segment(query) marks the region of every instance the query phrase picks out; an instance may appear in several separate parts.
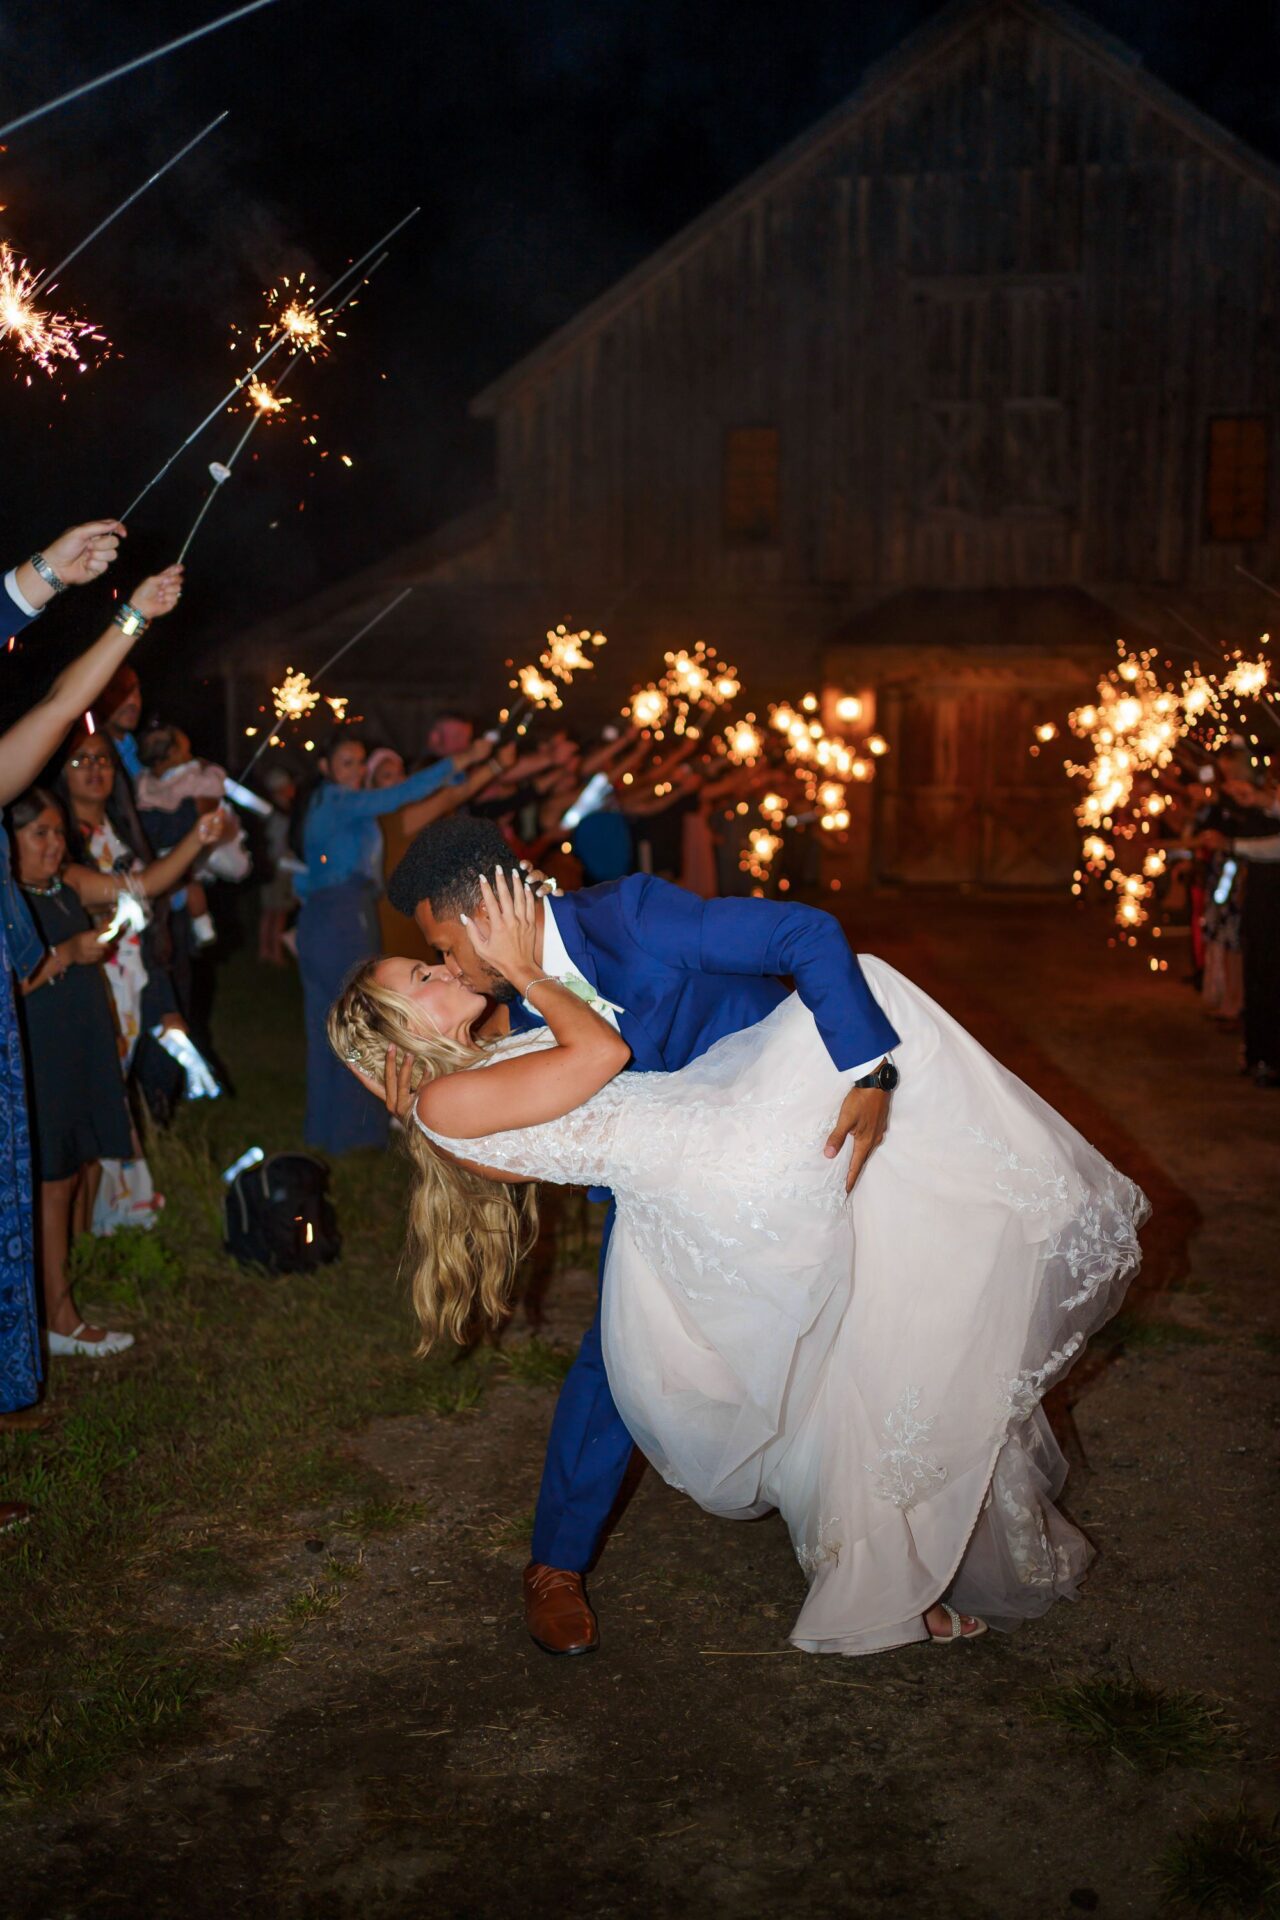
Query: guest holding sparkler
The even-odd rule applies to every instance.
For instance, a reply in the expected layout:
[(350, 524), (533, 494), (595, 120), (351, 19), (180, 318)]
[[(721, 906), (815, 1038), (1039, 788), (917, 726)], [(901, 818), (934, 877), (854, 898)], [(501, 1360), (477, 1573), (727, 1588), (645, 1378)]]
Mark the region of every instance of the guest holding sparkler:
[(482, 740), (410, 776), (382, 787), (365, 786), (368, 753), (364, 742), (352, 733), (338, 733), (320, 757), (317, 780), (297, 798), (294, 816), (294, 848), (305, 864), (294, 883), (302, 904), (297, 930), (297, 950), (303, 987), (307, 1056), (306, 1141), (330, 1153), (386, 1143), (387, 1114), (363, 1096), (359, 1085), (333, 1056), (326, 1037), (326, 1013), (351, 968), (370, 953), (381, 951), (377, 903), (382, 888), (383, 844), (378, 822), (449, 787), (480, 763), (487, 763), (487, 779), (504, 769), (489, 741)]
[[(24, 1070), (13, 994), (13, 976), (25, 980), (41, 963), (42, 943), (11, 876), (7, 838), (0, 834), (0, 1416), (16, 1413), (36, 1400), (41, 1372), (34, 1288), (34, 1246), (31, 1167)], [(0, 804), (8, 804), (35, 779), (77, 717), (91, 702), (147, 624), (126, 602), (94, 645), (59, 674), (47, 694), (0, 737)], [(65, 585), (93, 578), (114, 558), (116, 536), (124, 531), (114, 522), (101, 522), (76, 530), (82, 537), (73, 551), (54, 553), (66, 570), (51, 581), (31, 562), (15, 570), (15, 582), (31, 606), (47, 603), (38, 589), (47, 587), (49, 599)], [(0, 1501), (0, 1530), (23, 1521), (29, 1511), (20, 1503)], [(172, 575), (173, 601), (180, 590), (180, 572)]]
[[(65, 882), (66, 826), (60, 802), (50, 790), (35, 786), (15, 802), (9, 813), (19, 879), (27, 907), (46, 948), (43, 959), (22, 984), (20, 1011), (29, 1069), (34, 1174), (39, 1184), (40, 1260), (50, 1354), (108, 1357), (133, 1345), (133, 1335), (86, 1324), (73, 1299), (65, 1264), (72, 1236), (89, 1228), (102, 1158), (128, 1159), (135, 1153), (132, 1126), (118, 1052), (112, 1002), (101, 972), (111, 946), (93, 925), (77, 892)], [(104, 876), (94, 876), (103, 890), (109, 885)]]
[(115, 560), (124, 527), (115, 520), (97, 520), (68, 529), (53, 542), (12, 569), (4, 577), (5, 599), (0, 604), (0, 612), (6, 617), (0, 629), (0, 638), (8, 639), (33, 622), (46, 606), (70, 586), (88, 584), (100, 577)]

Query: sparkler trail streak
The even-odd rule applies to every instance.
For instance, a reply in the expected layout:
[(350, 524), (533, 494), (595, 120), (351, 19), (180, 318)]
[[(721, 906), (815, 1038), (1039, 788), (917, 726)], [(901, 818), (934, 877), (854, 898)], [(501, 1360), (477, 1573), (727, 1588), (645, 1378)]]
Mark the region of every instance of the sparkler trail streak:
[[(228, 461), (222, 464), (224, 470), (205, 497), (178, 555), (179, 563), (185, 559), (195, 537), (213, 502), (255, 429), (264, 419), (280, 413), (288, 402), (277, 397), (281, 388), (302, 359), (315, 357), (307, 348), (301, 348), (294, 355), (274, 383), (270, 384), (254, 378), (248, 381), (248, 392), (254, 411)], [(369, 268), (367, 273), (336, 307), (328, 310), (329, 317), (334, 319), (389, 256), (384, 252)]]
[[(261, 369), (285, 344), (285, 336), (281, 335), (264, 351), (250, 368), (219, 401), (175, 450), (120, 517), (127, 520), (183, 453), (233, 401)], [(420, 211), (420, 207), (414, 207), (356, 261), (339, 275), (315, 305), (320, 309), (353, 277), (357, 276)]]
[(18, 129), (106, 84), (271, 4), (275, 0), (249, 0), (249, 3), (174, 40), (150, 51), (53, 99), (0, 127), (0, 140)]
[(153, 185), (184, 158), (212, 131), (228, 117), (228, 110), (224, 110), (120, 203), (52, 269), (46, 271), (39, 276), (32, 289), (33, 294), (45, 285), (52, 285), (69, 264)]
[[(408, 586), (398, 594), (335, 651), (311, 677), (301, 674), (291, 676), (293, 684), (291, 695), (298, 691), (298, 683), (305, 682), (305, 693), (309, 694), (313, 683), (319, 681), (349, 650), (410, 596), (414, 589)], [(256, 764), (271, 743), (274, 734), (268, 729), (264, 738), (239, 776), (240, 784), (245, 783)]]

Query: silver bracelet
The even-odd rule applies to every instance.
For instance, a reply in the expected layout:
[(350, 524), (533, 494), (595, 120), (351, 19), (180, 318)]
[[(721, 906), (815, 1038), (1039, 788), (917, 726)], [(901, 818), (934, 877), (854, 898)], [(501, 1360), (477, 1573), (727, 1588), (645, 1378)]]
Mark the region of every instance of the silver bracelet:
[(67, 585), (47, 561), (42, 553), (36, 552), (30, 558), (30, 565), (43, 581), (52, 588), (55, 594), (60, 594), (66, 590)]
[(528, 983), (521, 997), (527, 998), (532, 989), (540, 984), (552, 984), (563, 985), (563, 981), (556, 976), (540, 976)]

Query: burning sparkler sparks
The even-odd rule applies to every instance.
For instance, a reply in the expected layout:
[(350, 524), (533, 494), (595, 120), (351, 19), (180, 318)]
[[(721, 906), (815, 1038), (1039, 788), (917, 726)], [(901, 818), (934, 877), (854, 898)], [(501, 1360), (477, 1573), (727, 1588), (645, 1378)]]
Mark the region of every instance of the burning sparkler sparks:
[[(17, 257), (8, 243), (0, 242), (0, 342), (8, 345), (48, 376), (53, 378), (59, 361), (72, 361), (80, 372), (86, 372), (89, 362), (84, 355), (84, 342), (106, 343), (106, 336), (91, 322), (36, 306), (34, 296), (39, 280), (24, 260)], [(26, 385), (32, 384), (30, 371), (26, 372)]]
[(764, 747), (764, 738), (760, 729), (755, 723), (756, 716), (750, 712), (745, 718), (732, 723), (725, 731), (718, 743), (731, 763), (740, 766), (756, 766)]
[(296, 719), (307, 716), (319, 702), (321, 696), (312, 688), (309, 676), (305, 673), (288, 668), (281, 684), (272, 688), (272, 695), (275, 715), (278, 720)]
[(574, 672), (593, 670), (595, 663), (585, 650), (589, 647), (597, 650), (606, 644), (606, 637), (603, 633), (586, 629), (576, 632), (571, 631), (562, 623), (546, 633), (547, 646), (540, 657), (540, 665), (567, 685), (571, 684)]
[(587, 649), (597, 650), (607, 644), (606, 636), (600, 631), (591, 629), (574, 630), (561, 623), (546, 632), (545, 646), (537, 661), (517, 669), (509, 684), (520, 698), (500, 714), (502, 724), (518, 733), (525, 732), (525, 710), (561, 710), (560, 687), (571, 685), (574, 673), (593, 670), (595, 663)]
[[(1193, 741), (1201, 754), (1223, 748), (1237, 725), (1247, 730), (1246, 700), (1275, 717), (1271, 660), (1262, 650), (1255, 659), (1235, 652), (1220, 671), (1206, 671), (1197, 663), (1177, 681), (1168, 681), (1156, 669), (1156, 649), (1133, 652), (1120, 643), (1117, 663), (1098, 681), (1097, 696), (1068, 715), (1069, 730), (1088, 744), (1089, 758), (1064, 762), (1069, 774), (1085, 783), (1075, 809), (1082, 832), (1081, 865), (1073, 875), (1072, 892), (1079, 897), (1089, 877), (1098, 878), (1114, 898), (1114, 917), (1124, 945), (1137, 945), (1137, 930), (1149, 922), (1157, 884), (1169, 872), (1166, 850), (1149, 846), (1140, 855), (1138, 870), (1129, 870), (1129, 857), (1118, 855), (1116, 841), (1139, 842), (1169, 806), (1169, 796), (1149, 789), (1172, 769), (1186, 744)], [(1057, 736), (1056, 725), (1045, 721), (1035, 728), (1036, 740), (1045, 743)]]
[(662, 730), (670, 712), (670, 702), (666, 694), (655, 684), (636, 691), (623, 711), (623, 717), (630, 719), (633, 725), (642, 731), (653, 731), (658, 739), (662, 738)]

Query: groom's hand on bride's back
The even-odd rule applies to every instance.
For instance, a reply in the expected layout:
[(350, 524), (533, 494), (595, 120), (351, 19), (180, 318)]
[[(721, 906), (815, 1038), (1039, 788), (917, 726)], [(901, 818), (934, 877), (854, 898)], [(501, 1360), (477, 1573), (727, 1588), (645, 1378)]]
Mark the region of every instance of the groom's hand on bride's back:
[(866, 1161), (881, 1140), (887, 1127), (891, 1094), (881, 1089), (853, 1087), (845, 1096), (836, 1125), (828, 1138), (824, 1152), (827, 1158), (835, 1158), (849, 1138), (853, 1144), (846, 1182), (846, 1193), (851, 1193)]

